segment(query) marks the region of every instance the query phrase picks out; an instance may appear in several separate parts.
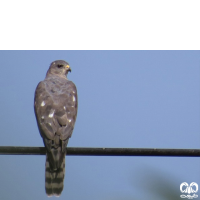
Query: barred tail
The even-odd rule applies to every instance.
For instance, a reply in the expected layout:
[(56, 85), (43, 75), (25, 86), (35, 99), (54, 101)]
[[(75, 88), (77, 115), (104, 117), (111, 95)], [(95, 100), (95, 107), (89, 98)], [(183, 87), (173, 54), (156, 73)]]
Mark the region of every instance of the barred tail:
[(61, 167), (56, 170), (53, 170), (51, 169), (48, 157), (48, 155), (46, 155), (45, 173), (45, 188), (47, 196), (51, 197), (52, 196), (60, 196), (63, 189), (64, 184), (65, 166), (65, 155), (60, 166)]

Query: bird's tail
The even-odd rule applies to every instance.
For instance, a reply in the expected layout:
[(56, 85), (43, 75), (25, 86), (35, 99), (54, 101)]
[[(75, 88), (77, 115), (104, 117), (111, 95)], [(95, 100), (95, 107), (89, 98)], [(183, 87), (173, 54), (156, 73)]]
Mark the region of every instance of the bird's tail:
[(45, 188), (47, 196), (51, 197), (52, 196), (60, 196), (63, 189), (64, 184), (65, 166), (65, 155), (63, 158), (61, 164), (59, 168), (53, 171), (49, 161), (48, 154), (46, 156), (45, 173)]

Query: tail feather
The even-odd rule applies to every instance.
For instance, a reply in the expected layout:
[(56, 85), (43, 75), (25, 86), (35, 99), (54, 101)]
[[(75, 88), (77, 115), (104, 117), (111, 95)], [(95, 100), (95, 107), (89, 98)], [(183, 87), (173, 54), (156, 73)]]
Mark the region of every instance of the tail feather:
[(64, 182), (65, 168), (65, 155), (60, 166), (61, 167), (56, 170), (52, 170), (49, 162), (48, 155), (46, 155), (45, 175), (45, 188), (47, 196), (60, 196), (64, 186)]

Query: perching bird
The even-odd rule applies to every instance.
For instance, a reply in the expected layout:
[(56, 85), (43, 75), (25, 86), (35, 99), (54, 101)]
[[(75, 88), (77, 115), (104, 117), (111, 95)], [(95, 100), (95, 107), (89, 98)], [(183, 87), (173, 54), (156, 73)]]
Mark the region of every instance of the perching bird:
[(64, 182), (65, 168), (65, 162), (66, 148), (68, 141), (72, 134), (76, 120), (78, 104), (77, 97), (77, 90), (75, 84), (67, 79), (67, 73), (72, 71), (68, 63), (62, 60), (58, 60), (51, 63), (45, 79), (39, 83), (35, 91), (34, 108), (38, 126), (41, 135), (47, 152), (46, 156), (45, 175), (45, 187), (47, 196), (60, 196), (63, 189)]

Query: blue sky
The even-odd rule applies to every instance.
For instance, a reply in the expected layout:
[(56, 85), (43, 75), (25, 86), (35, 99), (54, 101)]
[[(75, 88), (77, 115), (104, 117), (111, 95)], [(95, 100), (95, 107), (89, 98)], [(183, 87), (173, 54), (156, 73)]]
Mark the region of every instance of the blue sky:
[[(200, 148), (200, 51), (194, 51), (0, 51), (1, 69), (0, 79), (1, 89), (1, 123), (0, 146), (44, 146), (36, 124), (33, 107), (34, 92), (38, 82), (44, 79), (50, 63), (55, 60), (60, 59), (66, 60), (70, 65), (73, 72), (67, 76), (77, 85), (79, 105), (77, 120), (73, 134), (68, 144), (69, 147), (117, 147), (148, 148)], [(199, 158), (182, 158), (176, 157), (172, 158), (158, 157), (112, 157), (66, 156), (66, 171), (64, 189), (60, 199), (93, 199), (97, 200), (104, 199), (164, 199), (148, 190), (147, 182), (152, 179), (151, 183), (158, 180), (161, 175), (163, 181), (168, 181), (180, 196), (179, 186), (183, 182), (195, 182), (200, 184)], [(1, 167), (0, 180), (0, 198), (8, 200), (17, 199), (47, 199), (44, 188), (45, 156), (6, 156), (2, 155), (0, 163)], [(157, 186), (164, 184), (157, 181)]]

